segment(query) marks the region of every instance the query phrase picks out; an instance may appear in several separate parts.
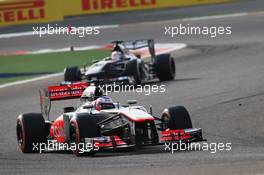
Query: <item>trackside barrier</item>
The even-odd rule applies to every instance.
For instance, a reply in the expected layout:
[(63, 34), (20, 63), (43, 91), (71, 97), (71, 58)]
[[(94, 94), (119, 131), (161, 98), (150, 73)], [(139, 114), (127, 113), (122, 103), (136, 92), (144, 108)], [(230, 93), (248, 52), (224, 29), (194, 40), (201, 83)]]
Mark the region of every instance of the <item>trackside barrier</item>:
[(60, 0), (3, 0), (5, 1), (0, 1), (0, 26), (7, 26), (21, 24), (41, 23), (46, 22), (63, 20), (64, 15), (62, 10), (63, 9), (59, 8), (61, 4)]
[(162, 8), (175, 7), (192, 6), (190, 5), (208, 4), (217, 3), (230, 2), (230, 0), (66, 0), (69, 2), (65, 4), (64, 13), (66, 16), (89, 14), (107, 13), (112, 12), (131, 11), (135, 10), (154, 9)]
[(218, 3), (229, 2), (233, 0), (0, 0), (0, 26), (5, 26), (21, 24), (39, 23), (64, 20), (62, 19), (66, 16), (75, 16), (87, 14), (95, 14), (115, 12), (129, 11), (149, 9), (155, 9), (173, 7), (179, 7), (195, 5), (206, 4)]

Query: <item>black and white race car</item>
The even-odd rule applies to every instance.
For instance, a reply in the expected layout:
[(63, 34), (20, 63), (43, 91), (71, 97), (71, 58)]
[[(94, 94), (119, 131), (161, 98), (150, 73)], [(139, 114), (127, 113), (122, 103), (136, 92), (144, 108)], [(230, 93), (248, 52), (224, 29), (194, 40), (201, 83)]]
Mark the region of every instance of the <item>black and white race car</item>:
[[(116, 41), (112, 42), (114, 45), (111, 56), (103, 59), (100, 61), (94, 61), (92, 65), (89, 67), (84, 66), (83, 70), (76, 66), (68, 67), (64, 69), (64, 81), (69, 82), (74, 82), (78, 81), (85, 80), (89, 82), (99, 83), (110, 84), (114, 82), (122, 84), (141, 84), (157, 78), (161, 81), (166, 81), (173, 80), (176, 72), (176, 68), (174, 60), (170, 54), (166, 54), (156, 55), (154, 44), (155, 46), (154, 40), (136, 40), (134, 41)], [(149, 61), (143, 60), (140, 55), (130, 52), (142, 48), (148, 48), (150, 55)]]

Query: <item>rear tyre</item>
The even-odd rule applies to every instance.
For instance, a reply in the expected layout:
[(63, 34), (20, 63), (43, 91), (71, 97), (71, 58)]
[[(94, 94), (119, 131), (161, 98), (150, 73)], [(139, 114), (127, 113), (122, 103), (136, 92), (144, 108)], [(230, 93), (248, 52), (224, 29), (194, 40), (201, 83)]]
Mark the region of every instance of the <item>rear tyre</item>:
[(86, 145), (82, 148), (81, 146), (85, 144), (85, 140), (83, 139), (88, 138), (99, 137), (100, 135), (99, 128), (94, 117), (89, 115), (90, 114), (81, 114), (83, 113), (79, 114), (71, 121), (70, 135), (71, 143), (74, 143), (77, 147), (76, 146), (77, 149), (72, 151), (74, 152), (76, 156), (89, 155), (94, 155), (96, 151), (84, 152), (84, 154), (82, 149), (85, 149)]
[(164, 110), (162, 114), (162, 128), (165, 129), (172, 129), (170, 130), (183, 129), (192, 128), (192, 122), (189, 114), (186, 108), (182, 106), (174, 106), (176, 107), (171, 107)]
[(44, 118), (43, 118), (42, 114), (36, 113), (30, 113), (26, 114), (22, 114), (17, 118), (17, 122), (16, 129), (17, 139), (19, 147), (23, 153), (29, 153), (36, 152), (40, 151), (33, 145), (38, 145), (38, 147), (40, 143), (46, 143), (47, 139), (47, 132)]
[(81, 72), (79, 68), (80, 67), (74, 66), (70, 66), (72, 67), (66, 67), (64, 70), (64, 81), (68, 82), (72, 82), (81, 81)]
[(175, 76), (176, 72), (176, 68), (174, 60), (170, 55), (171, 54), (161, 54), (163, 55), (158, 55), (156, 60), (155, 67), (156, 72), (157, 76), (158, 77), (160, 81), (166, 81), (173, 80)]

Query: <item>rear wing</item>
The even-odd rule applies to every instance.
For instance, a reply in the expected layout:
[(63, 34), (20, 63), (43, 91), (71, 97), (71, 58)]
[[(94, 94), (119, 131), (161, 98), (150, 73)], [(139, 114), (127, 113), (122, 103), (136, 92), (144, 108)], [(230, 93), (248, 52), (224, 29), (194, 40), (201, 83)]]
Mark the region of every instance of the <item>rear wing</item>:
[(50, 86), (47, 88), (42, 89), (39, 91), (40, 99), (41, 111), (43, 116), (49, 119), (49, 115), (51, 107), (51, 102), (54, 101), (64, 100), (71, 99), (80, 98), (83, 92), (88, 86), (89, 84), (86, 82), (78, 82), (76, 83), (67, 83), (59, 85), (54, 86)]
[(146, 40), (141, 40), (125, 41), (113, 41), (112, 43), (117, 45), (121, 45), (125, 48), (130, 50), (134, 50), (143, 48), (148, 47), (151, 57), (152, 58), (154, 59), (156, 55), (155, 54), (155, 43), (153, 39), (144, 39)]

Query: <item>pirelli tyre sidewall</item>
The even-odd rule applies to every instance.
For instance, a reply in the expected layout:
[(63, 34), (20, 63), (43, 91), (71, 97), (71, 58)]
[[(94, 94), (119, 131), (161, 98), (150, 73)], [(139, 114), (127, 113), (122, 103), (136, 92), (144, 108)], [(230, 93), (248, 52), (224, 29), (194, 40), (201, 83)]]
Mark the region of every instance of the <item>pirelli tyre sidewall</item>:
[(23, 153), (29, 153), (38, 152), (38, 150), (34, 149), (34, 145), (37, 145), (41, 143), (46, 143), (47, 139), (47, 131), (44, 118), (43, 118), (42, 114), (36, 113), (29, 113), (25, 114), (18, 115), (16, 129), (17, 139), (19, 147)]
[(162, 113), (162, 118), (161, 116), (162, 121), (162, 125), (163, 129), (169, 129), (173, 130), (178, 129), (185, 129), (192, 128), (192, 122), (189, 113), (185, 107), (183, 106), (173, 106), (175, 107), (171, 107), (164, 109), (164, 111)]

